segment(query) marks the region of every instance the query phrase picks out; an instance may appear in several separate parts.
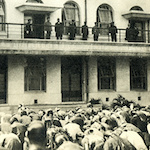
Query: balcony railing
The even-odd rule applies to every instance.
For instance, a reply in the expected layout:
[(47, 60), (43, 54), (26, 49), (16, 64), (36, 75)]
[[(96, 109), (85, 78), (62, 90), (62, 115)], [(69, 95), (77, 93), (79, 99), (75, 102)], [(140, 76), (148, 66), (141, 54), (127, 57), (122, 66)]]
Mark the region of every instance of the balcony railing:
[[(26, 24), (8, 23), (0, 23), (0, 38), (5, 38), (20, 39), (24, 39), (28, 38), (33, 39), (46, 39), (46, 34), (44, 30), (44, 25), (38, 24), (31, 24), (31, 31), (30, 36), (27, 36), (26, 28)], [(132, 35), (130, 35), (130, 40), (127, 40), (126, 37), (126, 29), (120, 29), (119, 27), (117, 35), (117, 42), (139, 42), (150, 43), (150, 31), (148, 30), (138, 30), (138, 34), (136, 38), (132, 39)], [(111, 36), (108, 28), (98, 28), (99, 35), (98, 40), (99, 41), (110, 41), (111, 43)], [(82, 37), (82, 27), (76, 27), (76, 35), (74, 40), (83, 40)], [(64, 26), (63, 29), (63, 36), (62, 40), (69, 40), (69, 35), (68, 31), (69, 27), (68, 26)], [(92, 31), (92, 27), (88, 27), (89, 34), (88, 35), (87, 41), (94, 41)], [(51, 25), (52, 29), (50, 37), (50, 39), (56, 39), (55, 26), (56, 25)]]

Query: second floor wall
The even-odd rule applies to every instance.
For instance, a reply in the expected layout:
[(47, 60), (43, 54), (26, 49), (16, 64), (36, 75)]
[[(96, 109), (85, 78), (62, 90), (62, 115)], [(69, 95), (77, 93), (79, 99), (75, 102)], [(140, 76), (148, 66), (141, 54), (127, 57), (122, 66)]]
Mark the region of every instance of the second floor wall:
[[(127, 0), (124, 2), (120, 0), (113, 1), (109, 0), (104, 0), (100, 1), (94, 0), (95, 1), (89, 0), (54, 0), (26, 0), (21, 0), (19, 1), (15, 0), (11, 1), (7, 0), (0, 0), (0, 23), (11, 23), (26, 24), (28, 19), (31, 19), (31, 23), (43, 25), (49, 15), (50, 21), (52, 25), (55, 25), (58, 17), (63, 22), (65, 26), (68, 26), (71, 21), (75, 20), (76, 26), (81, 27), (86, 20), (88, 27), (92, 28), (95, 22), (98, 22), (98, 27), (105, 28), (109, 27), (111, 22), (114, 22), (118, 29), (126, 29), (129, 23), (133, 22), (139, 30), (146, 30), (147, 34), (144, 38), (148, 37), (149, 33), (150, 23), (149, 24), (150, 16), (150, 12), (148, 6), (150, 2), (147, 0), (143, 2), (142, 0), (134, 1)], [(15, 30), (21, 34), (21, 26), (10, 27), (9, 30), (14, 32)], [(7, 26), (0, 25), (1, 35), (5, 34)], [(105, 29), (101, 34), (105, 36), (106, 34)], [(139, 35), (142, 36), (142, 34), (140, 31)], [(55, 34), (53, 29), (53, 34)]]
[[(62, 15), (63, 11), (64, 8), (67, 3), (75, 5), (79, 12), (75, 12), (78, 13), (79, 17), (73, 18), (72, 19), (77, 19), (80, 21), (79, 26), (83, 25), (83, 24), (86, 19), (85, 17), (87, 17), (87, 25), (91, 27), (93, 26), (95, 21), (97, 21), (97, 11), (99, 7), (100, 6), (104, 5), (108, 6), (111, 10), (112, 14), (112, 19), (115, 23), (118, 28), (126, 28), (128, 23), (127, 19), (125, 19), (122, 15), (130, 11), (130, 9), (136, 6), (140, 7), (143, 11), (143, 12), (147, 13), (150, 12), (149, 9), (149, 0), (145, 0), (143, 3), (143, 0), (132, 1), (128, 0), (124, 1), (118, 0), (113, 1), (109, 0), (104, 0), (100, 1), (94, 0), (69, 0), (71, 1), (65, 0), (42, 0), (43, 3), (37, 3), (36, 0), (15, 0), (11, 1), (7, 0), (1, 0), (1, 3), (4, 3), (5, 6), (2, 6), (2, 8), (0, 16), (4, 14), (4, 18), (5, 22), (10, 23), (24, 23), (24, 14), (28, 13), (33, 14), (41, 14), (50, 15), (50, 20), (52, 24), (56, 24), (54, 23), (56, 22), (58, 17), (62, 19)], [(29, 6), (34, 6), (34, 5), (38, 7), (39, 6), (41, 7), (40, 10), (33, 10), (30, 8), (26, 8)], [(19, 10), (18, 9), (19, 6), (24, 6), (22, 5), (26, 5), (25, 11), (23, 12)], [(108, 12), (101, 14), (101, 17), (103, 16), (102, 15), (109, 16), (109, 14), (105, 14)], [(48, 6), (49, 12), (48, 10), (44, 11), (45, 6)], [(106, 11), (107, 8), (102, 7), (103, 11)], [(103, 18), (101, 18), (101, 23), (102, 21), (103, 23)], [(67, 15), (66, 18), (70, 14), (65, 14)], [(70, 8), (73, 7), (70, 4)], [(57, 9), (52, 9), (52, 8), (56, 8)], [(67, 12), (67, 8), (65, 11)], [(69, 19), (70, 19), (72, 18), (67, 18)]]

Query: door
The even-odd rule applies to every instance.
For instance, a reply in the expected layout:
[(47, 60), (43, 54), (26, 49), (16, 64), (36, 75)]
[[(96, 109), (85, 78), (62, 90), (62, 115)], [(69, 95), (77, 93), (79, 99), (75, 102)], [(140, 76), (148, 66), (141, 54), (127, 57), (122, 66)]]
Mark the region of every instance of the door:
[(0, 56), (0, 104), (2, 104), (6, 103), (6, 79), (7, 65), (7, 60), (5, 59), (8, 59), (4, 56)]
[(136, 28), (138, 28), (139, 33), (136, 41), (140, 42), (144, 42), (145, 40), (145, 31), (144, 33), (145, 27), (144, 29), (145, 22), (143, 21), (139, 21), (141, 20), (137, 21), (139, 20), (132, 20), (133, 23)]
[(62, 100), (63, 102), (78, 101), (82, 101), (82, 59), (79, 57), (63, 57), (61, 63), (62, 64), (61, 73), (62, 76), (61, 77), (62, 95)]
[(34, 14), (33, 17), (33, 27), (34, 37), (37, 38), (41, 39), (44, 38), (44, 29), (45, 15), (43, 14)]

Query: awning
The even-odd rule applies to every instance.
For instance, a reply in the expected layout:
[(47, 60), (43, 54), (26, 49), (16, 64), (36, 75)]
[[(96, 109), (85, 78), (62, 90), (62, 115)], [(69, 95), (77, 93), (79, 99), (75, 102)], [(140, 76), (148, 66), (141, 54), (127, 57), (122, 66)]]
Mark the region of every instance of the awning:
[(129, 13), (122, 14), (123, 17), (130, 20), (136, 19), (137, 21), (137, 19), (140, 20), (150, 20), (150, 13), (149, 13), (142, 11), (132, 11), (134, 10), (127, 12)]
[(19, 6), (16, 7), (18, 10), (24, 13), (32, 13), (30, 12), (35, 13), (33, 12), (38, 13), (48, 13), (56, 11), (57, 9), (61, 9), (61, 7), (54, 7), (48, 6), (44, 4), (40, 3), (27, 3), (23, 4)]

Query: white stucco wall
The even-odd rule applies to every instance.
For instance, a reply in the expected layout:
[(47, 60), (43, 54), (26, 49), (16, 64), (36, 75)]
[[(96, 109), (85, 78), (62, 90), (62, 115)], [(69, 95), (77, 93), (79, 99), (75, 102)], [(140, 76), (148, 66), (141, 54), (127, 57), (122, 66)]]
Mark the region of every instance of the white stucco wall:
[[(108, 0), (100, 0), (102, 1), (94, 0), (87, 0), (87, 15), (88, 25), (92, 27), (93, 26), (95, 21), (96, 21), (96, 11), (98, 7), (102, 4), (107, 4), (111, 6), (113, 10), (113, 12), (114, 20), (119, 29), (127, 26), (127, 20), (122, 17), (122, 14), (128, 12), (132, 6), (139, 6), (146, 12), (150, 12), (149, 9), (149, 0), (136, 0), (138, 1), (130, 0), (123, 1), (121, 0), (114, 0), (116, 1)], [(6, 22), (22, 23), (24, 22), (24, 17), (23, 19), (24, 14), (15, 8), (20, 5), (25, 4), (26, 0), (10, 0), (5, 0), (6, 6)], [(85, 0), (47, 0), (43, 0), (43, 5), (47, 5), (53, 7), (63, 7), (66, 2), (74, 2), (79, 6), (80, 14), (81, 25), (82, 25), (85, 19)], [(56, 13), (57, 15), (57, 17), (55, 18), (62, 16), (60, 15), (61, 11), (60, 10), (59, 15), (57, 12), (53, 12), (54, 14)]]
[[(140, 104), (145, 105), (149, 105), (150, 103), (150, 64), (150, 59), (148, 59), (147, 68), (147, 85), (148, 89), (145, 91), (130, 91), (130, 68), (129, 57), (116, 57), (116, 90), (112, 91), (105, 90), (98, 91), (98, 87), (97, 72), (97, 58), (95, 57), (90, 57), (89, 62), (89, 85), (89, 101), (91, 98), (100, 99), (105, 103), (110, 104), (114, 98), (116, 98), (118, 95), (119, 94), (123, 96), (127, 99), (129, 100), (133, 100)], [(107, 102), (106, 103), (106, 98), (109, 98), (109, 101)], [(139, 102), (138, 97), (141, 97), (141, 99)]]
[(47, 81), (46, 88), (46, 92), (34, 91), (24, 91), (24, 60), (23, 56), (18, 56), (14, 55), (12, 56), (8, 56), (8, 95), (7, 93), (8, 100), (7, 100), (9, 105), (16, 105), (21, 103), (28, 104), (34, 104), (34, 100), (38, 100), (38, 104), (57, 104), (61, 103), (61, 83), (60, 58), (58, 57), (47, 57), (47, 76), (46, 83)]

